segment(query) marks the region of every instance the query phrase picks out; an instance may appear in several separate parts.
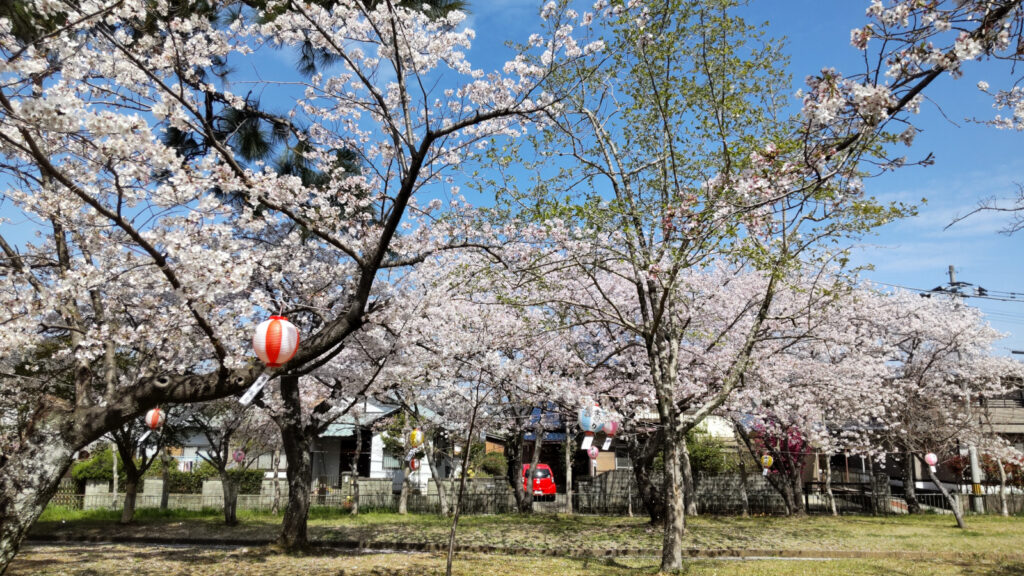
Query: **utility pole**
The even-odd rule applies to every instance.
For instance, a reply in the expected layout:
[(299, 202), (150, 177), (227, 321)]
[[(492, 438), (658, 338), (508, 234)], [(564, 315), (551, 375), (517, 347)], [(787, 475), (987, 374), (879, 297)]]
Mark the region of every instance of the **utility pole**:
[[(974, 443), (968, 442), (968, 450), (971, 472), (971, 494), (970, 498), (972, 511), (978, 514), (984, 514), (984, 498), (982, 494), (981, 479), (981, 471), (979, 461), (977, 448)], [(955, 269), (953, 265), (948, 266), (950, 292), (959, 298), (961, 286), (966, 286), (967, 284), (962, 285), (957, 283)], [(968, 418), (972, 416), (971, 396), (967, 395), (966, 400), (966, 408), (968, 412)]]

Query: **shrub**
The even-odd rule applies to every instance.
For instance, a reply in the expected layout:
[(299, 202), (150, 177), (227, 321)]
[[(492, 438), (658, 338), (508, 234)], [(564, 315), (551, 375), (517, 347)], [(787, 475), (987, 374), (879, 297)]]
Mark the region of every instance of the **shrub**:
[(507, 470), (507, 461), (505, 457), (502, 453), (492, 452), (484, 455), (480, 460), (478, 470), (483, 474), (499, 477), (505, 475)]
[[(95, 481), (113, 483), (113, 460), (115, 456), (110, 447), (106, 446), (92, 455), (89, 459), (74, 463), (71, 473), (73, 479), (77, 482), (84, 483), (90, 481)], [(120, 456), (116, 455), (118, 464), (119, 490), (123, 492), (125, 488), (125, 476), (123, 464)]]
[(232, 469), (227, 471), (228, 477), (239, 482), (239, 494), (259, 494), (261, 490), (264, 473), (259, 470), (244, 470)]

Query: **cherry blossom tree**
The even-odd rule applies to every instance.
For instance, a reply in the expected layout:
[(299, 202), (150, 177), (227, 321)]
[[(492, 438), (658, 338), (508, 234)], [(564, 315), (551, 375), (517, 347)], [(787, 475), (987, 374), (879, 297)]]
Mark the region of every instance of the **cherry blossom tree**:
[[(475, 70), (465, 58), (474, 32), (460, 26), (463, 15), (457, 11), (438, 18), (389, 3), (275, 4), (273, 20), (245, 10), (226, 24), (150, 1), (32, 3), (32, 12), (53, 25), (46, 34), (21, 36), (8, 18), (0, 18), (3, 86), (0, 90), (0, 141), (5, 217), (0, 292), (9, 317), (0, 354), (8, 390), (0, 442), (0, 570), (5, 569), (25, 533), (52, 494), (74, 451), (158, 404), (212, 400), (241, 392), (264, 371), (247, 353), (250, 327), (268, 312), (292, 312), (303, 335), (299, 352), (284, 371), (283, 398), (297, 402), (298, 377), (327, 362), (362, 325), (377, 299), (374, 288), (381, 271), (412, 265), (433, 251), (469, 241), (457, 218), (438, 218), (449, 209), (439, 200), (418, 200), (427, 190), (440, 191), (446, 174), (494, 137), (517, 136), (521, 124), (552, 103), (542, 86), (557, 68), (584, 55), (569, 33), (540, 22), (541, 32), (552, 35), (545, 66), (517, 57), (498, 73)], [(270, 46), (308, 42), (337, 59), (328, 71), (275, 88), (296, 90), (293, 107), (280, 116), (301, 127), (292, 136), (304, 139), (303, 160), (324, 176), (316, 186), (240, 157), (218, 133), (209, 109), (214, 104), (246, 109), (246, 98), (200, 70), (216, 61), (249, 62)], [(161, 138), (171, 129), (203, 134), (208, 147), (203, 154), (183, 156)], [(338, 150), (356, 150), (362, 171), (356, 175), (336, 161)], [(45, 362), (31, 360), (45, 346), (54, 351)], [(149, 17), (168, 23), (155, 31), (144, 25)], [(246, 91), (273, 84), (259, 78)], [(288, 404), (291, 419), (303, 412)], [(116, 358), (131, 358), (128, 370)]]
[[(560, 100), (548, 130), (512, 154), (508, 161), (525, 162), (536, 175), (528, 188), (508, 178), (497, 181), (509, 191), (505, 212), (549, 225), (548, 256), (528, 265), (523, 274), (544, 280), (562, 267), (591, 287), (569, 301), (589, 310), (601, 310), (641, 342), (663, 438), (666, 508), (662, 571), (680, 570), (685, 516), (681, 467), (686, 432), (715, 410), (739, 387), (773, 311), (773, 301), (802, 263), (843, 256), (824, 250), (823, 244), (857, 234), (903, 213), (901, 206), (881, 207), (863, 196), (857, 161), (879, 144), (873, 129), (839, 156), (820, 134), (810, 134), (802, 121), (789, 122), (781, 113), (787, 80), (775, 64), (784, 60), (778, 44), (764, 39), (761, 31), (733, 15), (733, 2), (694, 3), (680, 1), (657, 4), (597, 2), (591, 17), (603, 27), (608, 57), (595, 66), (568, 69), (566, 90), (553, 90)], [(741, 334), (720, 358), (714, 379), (690, 371), (684, 345), (689, 332), (685, 275), (690, 271), (707, 270), (718, 258), (735, 268), (762, 272), (761, 294), (744, 299), (731, 334)], [(632, 304), (626, 309), (604, 291), (609, 277), (621, 277)], [(681, 381), (708, 391), (708, 395), (689, 394)]]
[[(931, 451), (945, 458), (954, 452), (960, 442), (980, 443), (984, 442), (984, 422), (978, 407), (982, 400), (1006, 393), (1009, 378), (1021, 376), (1021, 364), (1008, 358), (992, 356), (992, 344), (1002, 336), (981, 319), (980, 312), (957, 301), (934, 298), (922, 299), (918, 295), (901, 291), (876, 298), (874, 306), (863, 308), (865, 315), (861, 322), (873, 327), (884, 345), (882, 358), (889, 370), (884, 386), (892, 391), (877, 408), (879, 425), (872, 432), (885, 445), (903, 451), (905, 461), (918, 460), (933, 482), (947, 498), (961, 528), (965, 525), (959, 507), (943, 484), (924, 462), (923, 456)], [(912, 482), (912, 476), (907, 474), (907, 483)]]
[[(817, 139), (841, 157), (866, 142), (864, 136), (880, 129), (888, 133), (889, 139), (910, 145), (918, 131), (910, 115), (918, 111), (930, 85), (942, 77), (962, 78), (972, 62), (986, 62), (986, 76), (968, 89), (977, 89), (991, 96), (996, 115), (973, 119), (1003, 130), (1024, 130), (1024, 92), (1020, 85), (1021, 76), (1018, 64), (1024, 55), (1021, 45), (1024, 28), (1024, 4), (1019, 0), (983, 0), (920, 2), (909, 0), (872, 0), (866, 3), (866, 22), (850, 31), (850, 44), (864, 55), (864, 69), (843, 71), (827, 68), (810, 77), (804, 101), (807, 137)], [(1011, 221), (1003, 231), (1011, 233), (1019, 229), (1023, 197), (1019, 193), (1007, 203), (991, 199), (980, 201), (978, 209), (1011, 212)], [(878, 157), (879, 164), (884, 168), (898, 167), (908, 162), (902, 153)]]
[(124, 524), (132, 523), (136, 509), (138, 490), (146, 473), (164, 450), (180, 438), (182, 431), (181, 426), (165, 425), (153, 431), (138, 418), (123, 425), (109, 434), (119, 455), (125, 478), (125, 496), (119, 523)]
[(237, 524), (237, 502), (241, 480), (240, 473), (248, 469), (263, 455), (278, 447), (279, 443), (272, 424), (264, 413), (241, 405), (233, 397), (214, 401), (187, 406), (181, 414), (176, 415), (186, 426), (199, 433), (206, 439), (208, 448), (199, 452), (199, 456), (217, 470), (222, 485), (224, 505), (223, 509), (225, 522), (229, 527)]

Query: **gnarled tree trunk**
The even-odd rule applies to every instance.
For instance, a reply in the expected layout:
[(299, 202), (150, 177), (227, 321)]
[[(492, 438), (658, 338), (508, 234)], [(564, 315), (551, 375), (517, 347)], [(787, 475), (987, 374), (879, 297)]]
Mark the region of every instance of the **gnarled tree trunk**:
[(239, 490), (239, 481), (225, 471), (221, 471), (220, 476), (222, 484), (223, 498), (223, 508), (225, 524), (232, 527), (238, 523), (237, 516), (237, 505)]
[(137, 495), (139, 480), (129, 474), (129, 476), (126, 480), (125, 485), (125, 496), (123, 504), (121, 516), (119, 522), (121, 524), (129, 524), (133, 519), (136, 507)]
[(281, 378), (280, 386), (283, 403), (282, 414), (275, 419), (281, 432), (282, 445), (287, 462), (286, 475), (288, 486), (288, 498), (282, 523), (282, 530), (277, 543), (288, 551), (302, 550), (308, 547), (308, 533), (307, 528), (312, 478), (311, 441), (301, 420), (301, 408), (297, 376), (286, 375)]
[(60, 416), (48, 418), (44, 416), (35, 421), (32, 429), (25, 433), (17, 450), (0, 455), (0, 574), (4, 573), (18, 551), (23, 538), (57, 490), (61, 479), (71, 465), (74, 447), (64, 440), (59, 424)]
[(654, 459), (661, 445), (662, 432), (658, 431), (643, 438), (636, 436), (631, 437), (627, 444), (633, 468), (633, 473), (638, 489), (638, 493), (650, 520), (652, 526), (661, 525), (664, 519), (665, 510), (664, 495), (660, 488), (654, 484), (651, 474)]
[(665, 525), (661, 565), (661, 571), (667, 572), (678, 571), (682, 566), (682, 537), (685, 532), (685, 511), (681, 465), (681, 444), (685, 442), (685, 437), (677, 432), (670, 431), (665, 434), (665, 440), (663, 449), (664, 471), (663, 491), (665, 506)]

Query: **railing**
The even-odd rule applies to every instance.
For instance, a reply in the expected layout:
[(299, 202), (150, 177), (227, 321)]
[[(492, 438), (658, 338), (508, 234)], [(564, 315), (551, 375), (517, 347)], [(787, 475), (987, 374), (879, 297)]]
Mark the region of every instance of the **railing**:
[[(644, 514), (644, 507), (631, 473), (608, 473), (594, 478), (580, 478), (573, 492), (573, 508), (576, 513), (605, 515)], [(908, 506), (902, 494), (891, 494), (885, 481), (873, 484), (832, 482), (832, 495), (839, 514), (906, 514)], [(469, 514), (511, 513), (515, 511), (515, 502), (510, 487), (501, 479), (478, 479), (468, 486), (462, 502), (462, 512)], [(697, 505), (701, 514), (737, 514), (743, 509), (736, 478), (719, 477), (697, 479)], [(785, 514), (784, 500), (758, 475), (749, 477), (747, 484), (747, 510), (753, 514)], [(391, 493), (391, 481), (360, 479), (360, 510), (391, 512), (398, 511), (399, 495)], [(103, 493), (83, 495), (61, 490), (51, 501), (49, 505), (77, 509), (118, 509), (123, 506), (124, 494)], [(343, 481), (340, 488), (331, 487), (332, 478), (315, 480), (311, 494), (311, 506), (344, 509), (352, 507), (352, 487)], [(219, 494), (187, 494), (171, 493), (168, 504), (170, 508), (187, 510), (222, 509), (223, 497)], [(804, 504), (809, 514), (831, 514), (831, 504), (822, 483), (811, 482), (804, 485)], [(412, 491), (408, 494), (407, 509), (414, 513), (440, 513), (440, 495), (432, 488), (422, 493)], [(919, 492), (916, 497), (925, 512), (951, 513), (952, 505), (941, 493)], [(274, 501), (272, 492), (259, 494), (239, 494), (238, 509), (270, 510)], [(155, 508), (160, 506), (160, 494), (141, 493), (136, 496), (136, 508)], [(1011, 514), (1024, 514), (1024, 494), (1008, 494), (1008, 507)], [(1001, 510), (999, 494), (986, 494), (985, 499), (985, 514), (999, 514)], [(954, 493), (959, 507), (969, 514), (969, 495)], [(457, 485), (445, 482), (448, 507), (454, 503)], [(286, 502), (287, 482), (281, 482), (282, 493), (281, 506)], [(561, 506), (548, 506), (561, 509), (564, 504), (564, 495), (560, 495)]]
[(984, 405), (990, 408), (1024, 408), (1024, 399), (1014, 398), (998, 398), (994, 399), (984, 399)]

